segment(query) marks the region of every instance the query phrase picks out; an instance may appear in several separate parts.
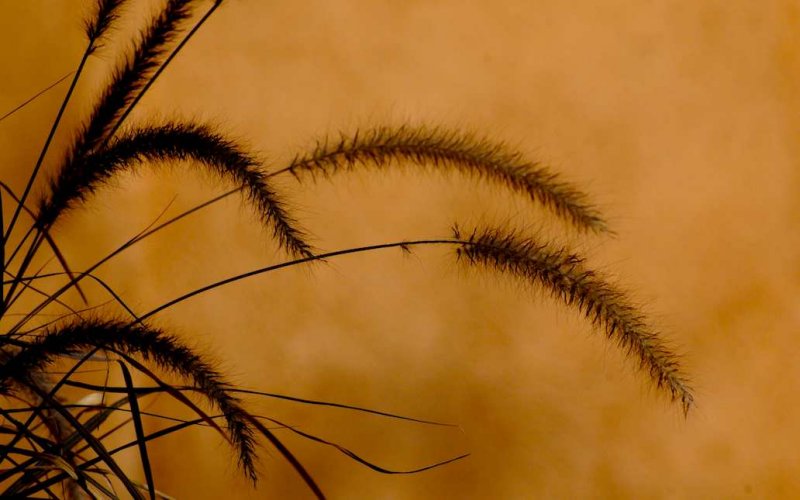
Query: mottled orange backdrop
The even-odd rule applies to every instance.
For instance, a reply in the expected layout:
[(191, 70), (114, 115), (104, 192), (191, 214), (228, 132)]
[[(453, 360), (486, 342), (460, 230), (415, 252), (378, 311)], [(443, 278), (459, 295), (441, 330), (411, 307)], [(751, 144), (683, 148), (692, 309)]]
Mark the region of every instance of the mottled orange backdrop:
[[(314, 184), (288, 180), (281, 185), (320, 248), (328, 249), (400, 239), (446, 235), (452, 222), (503, 222), (565, 239), (627, 285), (681, 352), (697, 389), (697, 406), (687, 419), (632, 368), (634, 364), (573, 313), (538, 293), (490, 275), (465, 271), (444, 250), (394, 251), (344, 258), (310, 268), (283, 271), (221, 289), (169, 311), (157, 320), (214, 354), (234, 381), (251, 388), (358, 405), (461, 425), (455, 429), (421, 426), (343, 411), (251, 398), (257, 411), (342, 444), (385, 467), (409, 470), (468, 451), (468, 460), (413, 476), (380, 476), (327, 448), (277, 430), (333, 498), (693, 497), (697, 498), (796, 497), (800, 495), (800, 141), (800, 7), (795, 1), (529, 2), (520, 0), (371, 2), (351, 0), (250, 2), (231, 0), (217, 13), (141, 104), (133, 119), (184, 117), (215, 122), (278, 164), (323, 134), (383, 123), (431, 123), (482, 131), (510, 142), (587, 188), (609, 216), (618, 238), (576, 237), (554, 225), (550, 216), (500, 189), (453, 176), (416, 174), (400, 170), (387, 174), (347, 174)], [(99, 273), (142, 312), (196, 286), (284, 258), (238, 200), (228, 200), (129, 252)], [(0, 1), (0, 34), (3, 38), (0, 114), (75, 67), (83, 50), (82, 19), (93, 10), (89, 1)], [(222, 191), (212, 179), (183, 170), (123, 177), (59, 227), (56, 233), (75, 268), (82, 268), (151, 221), (176, 195), (171, 214)], [(303, 498), (308, 492), (274, 451), (262, 452), (263, 479), (255, 490), (239, 477), (231, 453), (212, 430), (194, 429), (152, 444), (159, 489), (179, 498)], [(20, 190), (65, 89), (63, 85), (0, 124), (2, 177)], [(82, 118), (114, 58), (112, 47), (93, 59), (66, 124)], [(70, 134), (64, 133), (50, 159), (57, 160)], [(133, 18), (149, 10), (131, 7)]]

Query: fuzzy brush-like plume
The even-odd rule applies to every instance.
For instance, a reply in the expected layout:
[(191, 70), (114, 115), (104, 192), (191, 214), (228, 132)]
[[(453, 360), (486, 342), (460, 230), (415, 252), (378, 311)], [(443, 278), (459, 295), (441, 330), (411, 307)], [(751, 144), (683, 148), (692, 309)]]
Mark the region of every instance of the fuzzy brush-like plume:
[[(97, 103), (87, 124), (79, 135), (67, 161), (76, 161), (108, 139), (108, 133), (116, 126), (116, 122), (161, 62), (169, 44), (176, 38), (180, 24), (191, 16), (191, 0), (168, 0), (165, 7), (140, 36), (132, 51), (132, 55), (126, 55), (122, 63), (115, 71), (111, 80)], [(104, 2), (100, 7), (100, 12), (109, 11), (112, 20), (117, 7), (116, 2)], [(108, 27), (108, 23), (98, 22), (88, 26), (96, 31), (100, 30), (105, 31)]]
[(35, 340), (6, 359), (0, 367), (0, 393), (10, 393), (15, 382), (32, 383), (32, 377), (61, 355), (79, 355), (90, 349), (99, 348), (152, 361), (162, 369), (175, 373), (187, 379), (221, 411), (225, 418), (231, 439), (238, 452), (239, 463), (243, 470), (252, 480), (256, 482), (255, 457), (256, 443), (248, 414), (241, 406), (240, 401), (228, 392), (229, 384), (225, 383), (222, 375), (205, 360), (177, 338), (161, 331), (141, 324), (130, 324), (122, 321), (92, 319), (79, 321), (46, 331)]
[(352, 168), (360, 166), (386, 167), (392, 160), (409, 163), (424, 167), (442, 167), (449, 168), (480, 178), (486, 178), (508, 187), (545, 206), (580, 229), (599, 233), (610, 232), (604, 219), (589, 201), (588, 196), (547, 168), (525, 159), (520, 153), (508, 149), (504, 144), (477, 137), (471, 134), (434, 127), (401, 126), (396, 128), (380, 127), (358, 132), (350, 136), (341, 135), (338, 139), (321, 139), (312, 152), (297, 157), (284, 169), (296, 174), (303, 172), (330, 174), (341, 168)]
[(96, 50), (100, 45), (99, 41), (106, 35), (114, 22), (118, 19), (120, 7), (125, 3), (125, 0), (99, 0), (97, 3), (97, 14), (85, 23), (85, 32), (87, 37), (92, 43), (91, 50)]
[(204, 166), (227, 181), (242, 189), (264, 223), (271, 226), (278, 242), (293, 255), (303, 257), (312, 256), (312, 247), (305, 241), (306, 235), (289, 214), (284, 204), (268, 184), (266, 176), (259, 168), (259, 161), (242, 148), (208, 126), (191, 123), (172, 122), (162, 125), (133, 129), (114, 139), (101, 150), (87, 155), (79, 162), (66, 165), (50, 183), (50, 193), (41, 200), (36, 223), (43, 228), (48, 228), (67, 210), (84, 201), (98, 187), (118, 173), (141, 165), (154, 166), (165, 162), (186, 160)]
[(686, 414), (693, 403), (693, 396), (686, 377), (681, 372), (677, 356), (668, 348), (656, 332), (651, 329), (642, 313), (632, 305), (626, 294), (593, 271), (586, 268), (584, 259), (563, 249), (555, 249), (535, 241), (493, 229), (473, 231), (465, 240), (456, 226), (454, 237), (464, 243), (458, 248), (458, 256), (473, 264), (479, 264), (522, 279), (546, 289), (557, 299), (580, 310), (595, 325), (603, 329), (608, 338), (617, 342), (626, 353), (637, 359), (641, 368), (648, 374), (658, 387), (667, 391), (673, 400), (679, 400)]

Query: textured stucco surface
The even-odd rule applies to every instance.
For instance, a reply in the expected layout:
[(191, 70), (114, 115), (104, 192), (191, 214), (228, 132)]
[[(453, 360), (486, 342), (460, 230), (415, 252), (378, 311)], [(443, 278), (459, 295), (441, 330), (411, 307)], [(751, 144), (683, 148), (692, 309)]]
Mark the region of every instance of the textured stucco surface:
[[(508, 141), (586, 188), (609, 216), (618, 238), (578, 237), (559, 229), (548, 215), (498, 188), (451, 176), (414, 174), (409, 170), (356, 174), (300, 185), (289, 179), (281, 185), (322, 249), (446, 234), (452, 222), (506, 222), (572, 242), (598, 266), (623, 281), (682, 353), (697, 388), (697, 406), (686, 419), (633, 370), (633, 364), (574, 314), (534, 291), (482, 273), (467, 272), (442, 250), (421, 250), (410, 256), (391, 251), (278, 273), (216, 291), (164, 314), (159, 321), (212, 352), (235, 381), (252, 388), (358, 405), (459, 424), (461, 430), (420, 426), (340, 411), (252, 398), (260, 412), (340, 443), (387, 468), (413, 468), (469, 451), (467, 461), (414, 476), (382, 476), (334, 452), (280, 432), (333, 498), (504, 498), (545, 497), (696, 498), (797, 497), (800, 431), (800, 204), (800, 92), (800, 8), (795, 1), (539, 2), (500, 0), (489, 2), (231, 1), (220, 10), (142, 103), (135, 120), (181, 117), (213, 121), (279, 164), (320, 135), (382, 123), (431, 123), (477, 130)], [(230, 200), (159, 236), (107, 266), (101, 274), (142, 311), (193, 287), (284, 258), (237, 200)], [(75, 67), (83, 47), (81, 21), (91, 2), (0, 2), (0, 32), (4, 38), (0, 113)], [(220, 191), (212, 179), (181, 168), (162, 176), (143, 171), (98, 194), (91, 206), (60, 225), (56, 233), (77, 269), (152, 220), (177, 195), (171, 214)], [(180, 498), (282, 498), (303, 493), (299, 482), (273, 451), (263, 452), (263, 479), (256, 491), (240, 478), (223, 443), (210, 430), (196, 429), (152, 445), (159, 489)], [(61, 87), (0, 124), (0, 155), (3, 177), (19, 190), (57, 107)], [(113, 58), (110, 49), (93, 61), (67, 123), (81, 119)]]

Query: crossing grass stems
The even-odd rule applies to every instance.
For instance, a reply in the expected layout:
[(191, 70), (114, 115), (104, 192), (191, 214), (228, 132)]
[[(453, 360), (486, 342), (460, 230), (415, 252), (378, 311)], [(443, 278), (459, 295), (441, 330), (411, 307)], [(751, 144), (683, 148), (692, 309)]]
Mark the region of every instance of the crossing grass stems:
[[(609, 236), (611, 229), (585, 193), (548, 168), (497, 141), (466, 132), (433, 126), (378, 126), (318, 140), (313, 148), (299, 153), (285, 165), (267, 165), (255, 154), (210, 125), (190, 120), (132, 124), (126, 118), (181, 49), (224, 2), (167, 0), (119, 58), (106, 84), (95, 96), (92, 111), (73, 134), (73, 141), (53, 172), (41, 169), (53, 140), (84, 69), (96, 54), (109, 51), (106, 45), (130, 0), (97, 0), (85, 27), (86, 48), (70, 79), (70, 84), (26, 183), (20, 191), (0, 181), (6, 214), (0, 210), (0, 259), (3, 281), (0, 315), (4, 326), (0, 340), (0, 487), (5, 495), (84, 498), (100, 496), (115, 497), (120, 486), (133, 498), (161, 498), (148, 454), (148, 442), (201, 424), (217, 431), (233, 450), (243, 474), (256, 484), (258, 446), (271, 446), (291, 465), (315, 496), (324, 497), (322, 487), (273, 431), (279, 427), (335, 449), (380, 473), (413, 473), (448, 464), (464, 456), (409, 471), (388, 470), (335, 443), (249, 411), (240, 396), (254, 394), (432, 424), (436, 424), (370, 409), (245, 390), (229, 383), (210, 358), (182, 338), (158, 327), (152, 320), (159, 312), (220, 286), (290, 267), (360, 253), (435, 246), (451, 247), (455, 258), (467, 266), (484, 268), (498, 278), (516, 280), (544, 290), (557, 301), (578, 312), (629, 356), (648, 379), (687, 413), (694, 402), (691, 390), (678, 358), (621, 287), (588, 266), (584, 258), (569, 249), (506, 227), (458, 227), (436, 239), (400, 239), (362, 247), (318, 250), (272, 179), (292, 174), (300, 187), (318, 176), (333, 177), (350, 171), (404, 168), (421, 172), (449, 171), (498, 186), (550, 210), (566, 230)], [(240, 196), (284, 251), (286, 260), (201, 287), (145, 313), (135, 313), (115, 290), (94, 272), (116, 256), (163, 229), (229, 196)], [(210, 172), (225, 189), (223, 194), (135, 235), (85, 270), (72, 270), (57, 244), (59, 222), (92, 200), (93, 193), (124, 172), (178, 166)], [(147, 418), (166, 418), (143, 411), (140, 402), (157, 394), (169, 396), (196, 416), (192, 419), (172, 419), (172, 425), (148, 434), (143, 423)], [(101, 363), (120, 372), (124, 385), (87, 383), (75, 376), (86, 363)], [(91, 281), (100, 285), (119, 313), (89, 303), (81, 286)], [(129, 447), (137, 450), (143, 477), (132, 477), (114, 457)], [(50, 272), (32, 269), (37, 256), (49, 252), (60, 269)], [(135, 439), (112, 448), (109, 438), (132, 425)], [(62, 396), (66, 389), (87, 391), (86, 397), (77, 401)], [(34, 199), (32, 186), (47, 175), (41, 195)], [(44, 287), (39, 284), (52, 279), (62, 280), (57, 288)], [(112, 415), (125, 414), (125, 418), (109, 429)], [(25, 312), (19, 308), (33, 300), (34, 306)], [(22, 106), (3, 115), (5, 121)]]

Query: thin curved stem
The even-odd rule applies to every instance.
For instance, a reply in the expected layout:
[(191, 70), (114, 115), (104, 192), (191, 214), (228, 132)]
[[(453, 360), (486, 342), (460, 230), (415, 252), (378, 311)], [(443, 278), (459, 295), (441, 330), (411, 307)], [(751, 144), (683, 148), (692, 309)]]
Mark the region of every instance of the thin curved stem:
[(390, 248), (407, 248), (412, 246), (446, 244), (451, 245), (462, 245), (468, 242), (453, 239), (430, 239), (426, 240), (402, 241), (351, 248), (319, 254), (264, 267), (230, 277), (210, 284), (187, 293), (169, 301), (142, 315), (137, 321), (141, 322), (158, 313), (172, 306), (198, 295), (219, 287), (254, 276), (285, 268), (323, 260), (334, 257)]
[(0, 121), (2, 121), (9, 117), (39, 97), (59, 84), (75, 73), (74, 71), (70, 71), (60, 78), (48, 86), (38, 92), (17, 106), (0, 117)]
[(4, 240), (7, 241), (13, 230), (16, 222), (22, 210), (24, 204), (31, 191), (31, 190), (53, 138), (57, 130), (61, 120), (86, 63), (93, 50), (95, 41), (96, 40), (92, 39), (85, 50), (72, 80), (69, 88), (63, 100), (59, 110), (35, 165), (18, 204), (14, 212), (8, 227), (4, 234)]
[(116, 249), (98, 261), (90, 267), (71, 279), (63, 286), (38, 305), (21, 319), (8, 333), (18, 332), (24, 325), (59, 297), (81, 281), (106, 262), (136, 243), (144, 235), (149, 234), (150, 230), (163, 215), (175, 199), (172, 200), (156, 218), (156, 219), (147, 226)]

